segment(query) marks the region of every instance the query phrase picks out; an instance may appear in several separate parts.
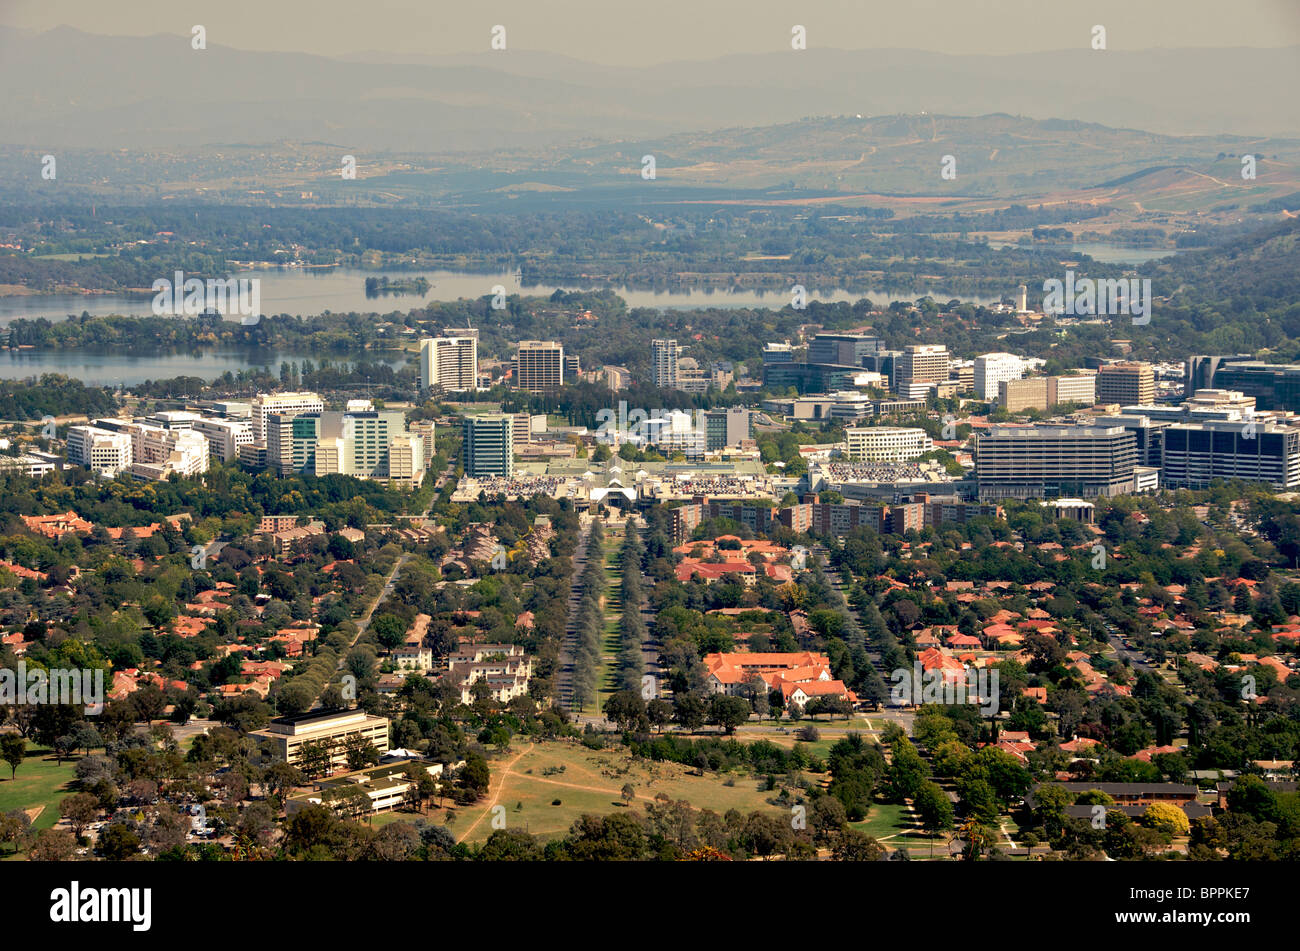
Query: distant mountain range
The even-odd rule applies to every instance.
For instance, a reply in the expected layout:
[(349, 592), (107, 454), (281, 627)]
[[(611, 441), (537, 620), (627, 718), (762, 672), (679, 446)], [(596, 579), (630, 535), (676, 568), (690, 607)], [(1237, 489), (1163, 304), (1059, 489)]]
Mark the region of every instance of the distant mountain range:
[(618, 140), (645, 141), (687, 131), (781, 124), (812, 116), (979, 115), (998, 113), (1042, 119), (1075, 120), (1170, 135), (1300, 136), (1300, 48), (1115, 51), (1070, 50), (1002, 56), (955, 56), (922, 51), (809, 49), (629, 68), (600, 66), (542, 52), (515, 50), (405, 62), (385, 61), (376, 54), (334, 58), (298, 53), (251, 52), (217, 45), (195, 52), (186, 36), (104, 37), (62, 27), (42, 34), (0, 27), (0, 144), (48, 148), (163, 149), (292, 141), (323, 142), (363, 151), (437, 152), (573, 146)]

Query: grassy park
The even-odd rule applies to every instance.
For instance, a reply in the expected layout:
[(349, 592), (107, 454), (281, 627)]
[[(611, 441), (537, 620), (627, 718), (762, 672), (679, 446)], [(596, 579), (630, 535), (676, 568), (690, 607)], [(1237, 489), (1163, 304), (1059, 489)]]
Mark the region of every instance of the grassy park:
[(21, 809), (33, 817), (33, 829), (38, 830), (53, 826), (59, 818), (59, 802), (72, 792), (70, 785), (74, 778), (75, 757), (58, 763), (52, 751), (29, 743), (26, 757), (18, 768), (14, 779), (10, 779), (8, 764), (0, 764), (0, 813)]

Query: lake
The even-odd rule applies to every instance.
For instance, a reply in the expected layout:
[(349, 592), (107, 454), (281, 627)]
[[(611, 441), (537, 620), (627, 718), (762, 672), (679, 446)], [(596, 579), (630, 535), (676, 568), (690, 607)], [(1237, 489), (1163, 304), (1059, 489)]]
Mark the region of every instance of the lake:
[(1039, 245), (1031, 246), (1020, 245), (1013, 242), (1000, 242), (990, 241), (989, 246), (994, 249), (1013, 248), (1022, 248), (1028, 250), (1047, 250), (1065, 256), (1087, 255), (1099, 263), (1137, 265), (1175, 255), (1178, 251), (1165, 248), (1134, 248), (1101, 243), (1076, 243), (1068, 247)]
[[(504, 286), (508, 294), (548, 296), (558, 289), (569, 291), (588, 288), (535, 284), (521, 286), (514, 273), (486, 274), (439, 270), (402, 272), (336, 268), (327, 270), (281, 269), (234, 272), (231, 276), (260, 279), (261, 313), (309, 316), (324, 313), (405, 313), (428, 302), (472, 299), (491, 294), (495, 285)], [(58, 322), (87, 310), (93, 317), (114, 314), (145, 316), (151, 314), (152, 297), (62, 294), (54, 295), (0, 297), (0, 327), (17, 318), (44, 318)], [(669, 309), (767, 307), (780, 308), (790, 302), (790, 291), (731, 290), (719, 289), (651, 290), (617, 287), (613, 289), (630, 306)], [(892, 294), (881, 291), (866, 293), (808, 288), (808, 301), (853, 302), (867, 296), (874, 302), (911, 301), (929, 292), (938, 300), (956, 296), (982, 303), (996, 303), (998, 298), (919, 291)], [(426, 296), (414, 294), (367, 298), (364, 289), (365, 277), (384, 277), (399, 279), (423, 276), (433, 285)]]

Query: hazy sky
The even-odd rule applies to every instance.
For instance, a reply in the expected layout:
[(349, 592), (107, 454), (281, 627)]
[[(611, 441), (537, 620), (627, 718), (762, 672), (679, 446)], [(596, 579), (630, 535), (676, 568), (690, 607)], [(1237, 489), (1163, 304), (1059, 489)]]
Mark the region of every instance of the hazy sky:
[(4, 0), (0, 0), (0, 25), (43, 30), (66, 24), (91, 33), (121, 35), (188, 34), (195, 23), (207, 27), (208, 43), (254, 50), (299, 51), (331, 55), (380, 50), (405, 57), (487, 51), (492, 25), (505, 25), (509, 48), (548, 51), (598, 63), (640, 65), (680, 59), (710, 59), (726, 54), (789, 49), (791, 25), (806, 26), (809, 44), (848, 49), (899, 47), (954, 53), (1005, 53), (1087, 46), (1093, 24), (1105, 25), (1110, 50), (1215, 46), (1270, 47), (1300, 45), (1300, 0), (460, 0)]

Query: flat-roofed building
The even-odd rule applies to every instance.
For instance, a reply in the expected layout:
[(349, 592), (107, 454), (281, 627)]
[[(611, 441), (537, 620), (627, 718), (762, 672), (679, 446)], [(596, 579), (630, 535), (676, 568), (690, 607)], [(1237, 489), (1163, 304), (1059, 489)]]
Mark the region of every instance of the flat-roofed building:
[(1300, 426), (1270, 422), (1208, 421), (1175, 423), (1162, 429), (1161, 478), (1166, 485), (1174, 487), (1205, 488), (1215, 479), (1266, 483), (1277, 490), (1289, 490), (1300, 487)]
[(466, 416), (463, 421), (463, 454), (465, 473), (472, 478), (496, 476), (510, 478), (514, 471), (514, 422), (512, 416), (499, 414)]
[(764, 348), (762, 358), (764, 364), (777, 363), (792, 363), (794, 355), (792, 345), (787, 343), (767, 343)]
[(863, 366), (863, 357), (885, 350), (885, 341), (878, 336), (846, 333), (818, 333), (809, 342), (807, 354), (807, 362), (855, 366)]
[(652, 382), (656, 387), (672, 389), (676, 389), (679, 383), (679, 365), (680, 348), (676, 339), (664, 338), (651, 340), (652, 372)]
[(1096, 401), (1103, 404), (1116, 403), (1122, 405), (1145, 404), (1154, 403), (1156, 394), (1154, 370), (1151, 364), (1138, 362), (1103, 364), (1098, 370), (1096, 380)]
[(1134, 467), (1139, 463), (1134, 435), (1120, 425), (1094, 426), (1038, 425), (1034, 426), (995, 426), (976, 436), (975, 452), (978, 493), (981, 500), (1012, 498), (1042, 498), (1051, 496), (1108, 497), (1131, 493), (1134, 486)]
[(887, 426), (870, 426), (861, 428), (850, 428), (845, 431), (849, 457), (858, 461), (889, 461), (893, 462), (914, 459), (933, 449), (932, 441), (924, 429)]
[(532, 392), (539, 392), (560, 388), (565, 380), (565, 358), (563, 345), (557, 341), (523, 340), (519, 344), (514, 363), (514, 383), (516, 388)]
[(324, 402), (318, 394), (311, 392), (284, 392), (269, 394), (259, 394), (252, 404), (252, 418), (254, 441), (265, 443), (267, 439), (266, 419), (271, 415), (285, 415), (291, 417), (305, 413), (320, 412), (324, 411)]
[(288, 764), (300, 768), (304, 765), (303, 744), (322, 744), (328, 749), (330, 768), (347, 767), (346, 745), (357, 738), (372, 745), (380, 756), (389, 750), (389, 719), (370, 715), (363, 710), (353, 709), (338, 711), (317, 711), (280, 717), (271, 720), (266, 730), (252, 731), (251, 735), (270, 742), (275, 753)]
[(129, 433), (121, 432), (90, 425), (71, 426), (68, 431), (66, 443), (69, 463), (112, 476), (129, 469), (132, 462), (132, 439)]
[(426, 471), (423, 439), (420, 435), (408, 433), (400, 433), (390, 438), (387, 449), (387, 477), (389, 482), (400, 488), (413, 489), (421, 485)]
[(705, 412), (706, 436), (706, 450), (715, 451), (728, 447), (736, 447), (751, 437), (751, 427), (750, 410), (741, 406), (711, 410)]
[(895, 392), (916, 399), (918, 388), (923, 389), (929, 385), (950, 379), (950, 355), (945, 345), (909, 345), (894, 359), (892, 380)]
[(1084, 405), (1093, 405), (1096, 401), (1096, 373), (1079, 373), (1075, 374), (1049, 377), (1049, 405), (1072, 403)]
[(421, 339), (419, 357), (419, 385), (422, 391), (434, 387), (447, 391), (458, 392), (475, 390), (478, 385), (478, 335), (476, 329), (445, 330), (441, 336)]
[(1032, 377), (1027, 379), (1005, 380), (1000, 382), (997, 402), (1000, 408), (1009, 413), (1018, 413), (1030, 410), (1044, 410), (1050, 405), (1048, 394), (1048, 377)]
[(239, 456), (239, 447), (254, 442), (254, 436), (251, 419), (220, 419), (203, 417), (193, 422), (192, 428), (208, 441), (211, 457), (224, 462), (236, 461)]
[(973, 383), (975, 395), (982, 399), (996, 399), (999, 395), (999, 383), (1018, 379), (1024, 374), (1025, 366), (1021, 358), (1013, 354), (1001, 352), (978, 355), (973, 362)]
[(413, 420), (407, 425), (408, 432), (421, 437), (424, 454), (424, 463), (426, 471), (430, 466), (435, 454), (435, 424), (433, 420)]

